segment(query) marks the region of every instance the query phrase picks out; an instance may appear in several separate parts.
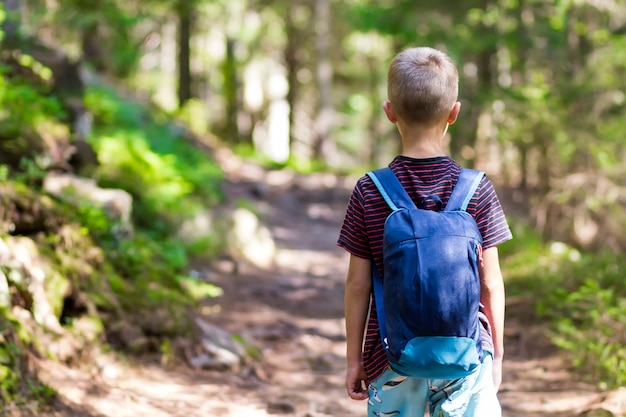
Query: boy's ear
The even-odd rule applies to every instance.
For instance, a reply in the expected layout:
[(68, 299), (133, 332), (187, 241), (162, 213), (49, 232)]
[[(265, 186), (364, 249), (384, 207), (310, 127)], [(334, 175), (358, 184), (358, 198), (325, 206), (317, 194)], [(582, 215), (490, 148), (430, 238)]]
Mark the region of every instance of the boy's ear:
[(447, 122), (448, 124), (452, 124), (456, 121), (458, 116), (460, 112), (461, 103), (457, 101), (453, 106), (448, 116)]
[(384, 101), (383, 105), (382, 106), (385, 113), (388, 119), (391, 123), (396, 123), (398, 120), (392, 105), (390, 101)]

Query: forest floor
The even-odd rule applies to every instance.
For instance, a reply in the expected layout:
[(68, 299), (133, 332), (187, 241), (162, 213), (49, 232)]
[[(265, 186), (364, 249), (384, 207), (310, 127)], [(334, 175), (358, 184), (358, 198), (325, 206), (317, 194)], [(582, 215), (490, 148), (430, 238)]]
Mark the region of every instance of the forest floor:
[[(226, 189), (230, 199), (246, 198), (252, 201), (274, 237), (278, 249), (274, 268), (262, 269), (240, 262), (235, 270), (200, 262), (194, 267), (224, 289), (224, 296), (206, 301), (198, 313), (207, 320), (229, 331), (243, 336), (259, 349), (259, 358), (235, 371), (194, 370), (184, 365), (164, 366), (155, 360), (138, 362), (103, 353), (94, 363), (71, 369), (51, 362), (41, 362), (41, 377), (60, 393), (56, 408), (45, 415), (54, 416), (107, 417), (194, 417), (198, 416), (249, 417), (281, 415), (299, 417), (353, 417), (366, 415), (366, 403), (349, 400), (343, 388), (345, 340), (343, 318), (343, 284), (347, 268), (347, 254), (335, 245), (347, 201), (355, 180), (324, 174), (300, 176), (281, 171), (265, 171), (251, 165), (231, 161)], [(604, 398), (594, 387), (579, 382), (569, 373), (566, 359), (546, 338), (543, 325), (535, 318), (530, 298), (510, 298), (508, 302), (504, 380), (499, 394), (505, 417), (571, 417), (581, 415)]]

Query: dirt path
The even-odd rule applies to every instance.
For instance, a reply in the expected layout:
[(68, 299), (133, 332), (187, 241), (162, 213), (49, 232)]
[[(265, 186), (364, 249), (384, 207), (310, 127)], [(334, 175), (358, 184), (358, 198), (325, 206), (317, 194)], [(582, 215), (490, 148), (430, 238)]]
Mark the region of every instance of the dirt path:
[[(141, 365), (126, 363), (110, 355), (100, 355), (101, 359), (89, 369), (72, 369), (49, 363), (44, 364), (43, 377), (60, 392), (65, 409), (55, 411), (54, 416), (108, 417), (143, 416), (194, 417), (198, 416), (247, 417), (278, 415), (301, 417), (353, 417), (365, 415), (366, 403), (348, 400), (343, 387), (345, 338), (343, 328), (343, 283), (347, 266), (347, 256), (335, 243), (353, 180), (341, 180), (329, 175), (299, 177), (279, 172), (266, 173), (252, 167), (240, 165), (231, 169), (230, 199), (250, 198), (269, 226), (278, 247), (275, 269), (263, 270), (239, 263), (236, 275), (227, 268), (210, 269), (202, 264), (197, 266), (208, 279), (224, 287), (224, 296), (206, 302), (201, 311), (207, 320), (252, 341), (259, 351), (259, 359), (238, 372), (194, 371), (184, 367), (166, 368), (157, 363)], [(526, 301), (511, 299), (509, 305), (506, 338), (507, 352), (504, 381), (500, 395), (506, 417), (577, 417), (601, 397), (592, 387), (574, 382), (558, 352), (548, 343), (528, 310)]]

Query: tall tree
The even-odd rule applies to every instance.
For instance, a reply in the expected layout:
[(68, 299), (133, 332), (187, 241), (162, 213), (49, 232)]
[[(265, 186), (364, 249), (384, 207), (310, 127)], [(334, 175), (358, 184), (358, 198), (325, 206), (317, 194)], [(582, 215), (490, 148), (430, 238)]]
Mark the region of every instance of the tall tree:
[(330, 29), (331, 19), (330, 0), (315, 0), (315, 29), (317, 58), (316, 69), (316, 78), (319, 94), (318, 110), (315, 120), (315, 136), (313, 146), (314, 156), (322, 160), (326, 160), (334, 154), (334, 143), (331, 136), (331, 131), (333, 123), (333, 113), (332, 87), (333, 73), (330, 52), (331, 34)]
[(191, 38), (193, 30), (192, 24), (195, 8), (195, 1), (183, 0), (179, 0), (176, 9), (178, 20), (178, 105), (179, 107), (183, 107), (186, 102), (192, 98), (192, 85), (191, 62)]
[(239, 91), (238, 68), (235, 51), (237, 39), (227, 36), (225, 39), (225, 57), (222, 65), (223, 89), (223, 94), (226, 104), (226, 116), (224, 133), (228, 142), (235, 144), (239, 141), (239, 132), (237, 122), (237, 117), (239, 109)]
[[(300, 32), (297, 27), (295, 17), (296, 10), (299, 5), (298, 0), (287, 0), (285, 18), (285, 23), (286, 45), (284, 49), (284, 59), (287, 72), (288, 90), (286, 99), (290, 109), (289, 118), (289, 123), (290, 127), (294, 126), (294, 118), (295, 110), (300, 91), (300, 84), (297, 76), (300, 65), (298, 57), (298, 51), (301, 44), (301, 39)], [(290, 143), (294, 143), (293, 130), (294, 129), (290, 128), (289, 136), (290, 138)]]

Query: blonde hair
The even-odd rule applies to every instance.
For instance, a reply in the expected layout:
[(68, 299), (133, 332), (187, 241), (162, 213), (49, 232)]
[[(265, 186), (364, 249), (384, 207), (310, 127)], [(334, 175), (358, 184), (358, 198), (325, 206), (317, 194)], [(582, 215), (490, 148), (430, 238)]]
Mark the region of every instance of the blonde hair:
[(392, 105), (397, 117), (408, 123), (418, 123), (432, 126), (446, 120), (452, 107), (458, 98), (458, 71), (453, 60), (444, 53), (436, 49), (425, 47), (418, 47), (404, 50), (397, 55), (391, 63), (388, 72), (388, 98)]

